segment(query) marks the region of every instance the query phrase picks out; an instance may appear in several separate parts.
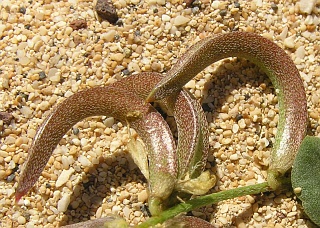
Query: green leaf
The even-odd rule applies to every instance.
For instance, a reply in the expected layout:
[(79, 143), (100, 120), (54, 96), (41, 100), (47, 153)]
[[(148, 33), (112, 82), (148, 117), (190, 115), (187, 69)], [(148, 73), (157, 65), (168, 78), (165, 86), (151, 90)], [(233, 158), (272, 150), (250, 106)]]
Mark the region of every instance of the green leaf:
[(292, 186), (296, 194), (301, 201), (305, 212), (309, 217), (315, 224), (320, 225), (320, 138), (316, 137), (307, 136), (303, 141), (299, 149), (299, 151), (294, 162), (291, 176), (292, 180)]

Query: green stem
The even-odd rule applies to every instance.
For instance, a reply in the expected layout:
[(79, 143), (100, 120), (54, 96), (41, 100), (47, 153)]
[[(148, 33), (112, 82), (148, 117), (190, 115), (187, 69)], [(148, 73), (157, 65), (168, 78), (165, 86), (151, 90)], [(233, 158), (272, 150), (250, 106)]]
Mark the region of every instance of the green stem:
[(181, 213), (190, 211), (206, 205), (214, 204), (221, 201), (247, 195), (256, 194), (262, 193), (270, 190), (268, 183), (264, 181), (264, 183), (257, 184), (223, 191), (203, 196), (198, 197), (190, 200), (184, 203), (181, 203), (163, 212), (159, 215), (151, 218), (136, 227), (140, 228), (144, 228), (154, 226), (176, 216)]

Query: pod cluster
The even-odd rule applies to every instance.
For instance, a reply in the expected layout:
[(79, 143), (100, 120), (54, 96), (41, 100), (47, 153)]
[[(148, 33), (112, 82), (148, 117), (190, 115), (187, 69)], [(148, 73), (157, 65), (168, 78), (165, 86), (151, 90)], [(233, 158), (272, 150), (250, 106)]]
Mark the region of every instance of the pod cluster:
[[(269, 186), (275, 189), (279, 186), (279, 180), (290, 168), (306, 131), (307, 115), (306, 95), (299, 72), (290, 58), (282, 49), (272, 42), (256, 34), (241, 32), (233, 32), (209, 37), (198, 42), (189, 49), (165, 75), (154, 73), (142, 73), (124, 78), (109, 86), (88, 89), (77, 93), (58, 104), (47, 117), (39, 128), (29, 151), (27, 160), (21, 172), (16, 194), (17, 201), (30, 190), (37, 180), (49, 159), (53, 151), (65, 133), (75, 124), (86, 117), (99, 115), (112, 116), (136, 130), (140, 138), (131, 137), (128, 148), (135, 162), (148, 181), (149, 197), (149, 205), (152, 215), (156, 215), (166, 208), (175, 203), (174, 199), (204, 194), (215, 185), (216, 180), (214, 175), (204, 170), (209, 150), (208, 125), (201, 106), (192, 95), (183, 89), (184, 85), (206, 67), (218, 60), (229, 57), (239, 57), (248, 59), (260, 67), (269, 77), (274, 86), (279, 99), (280, 117), (276, 139), (270, 161), (268, 173)], [(178, 137), (177, 146), (171, 131), (163, 117), (147, 102), (157, 102), (168, 114), (173, 116), (177, 124)]]

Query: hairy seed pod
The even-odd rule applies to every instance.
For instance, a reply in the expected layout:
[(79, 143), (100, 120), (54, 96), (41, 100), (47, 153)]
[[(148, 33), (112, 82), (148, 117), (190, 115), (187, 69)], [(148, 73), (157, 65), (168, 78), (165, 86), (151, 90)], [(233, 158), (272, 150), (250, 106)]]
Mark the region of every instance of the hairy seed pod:
[(278, 125), (276, 140), (271, 157), (268, 173), (268, 181), (271, 187), (275, 189), (280, 183), (276, 180), (292, 167), (293, 161), (306, 132), (307, 118), (307, 106), (305, 90), (297, 68), (285, 51), (269, 40), (253, 33), (239, 32), (232, 32), (225, 34), (221, 34), (201, 40), (192, 46), (178, 61), (166, 75), (155, 87), (145, 100), (149, 102), (162, 99), (180, 91), (183, 86), (197, 74), (210, 64), (227, 57), (239, 57), (247, 59), (251, 61), (261, 68), (269, 77), (274, 86), (279, 99), (280, 117)]

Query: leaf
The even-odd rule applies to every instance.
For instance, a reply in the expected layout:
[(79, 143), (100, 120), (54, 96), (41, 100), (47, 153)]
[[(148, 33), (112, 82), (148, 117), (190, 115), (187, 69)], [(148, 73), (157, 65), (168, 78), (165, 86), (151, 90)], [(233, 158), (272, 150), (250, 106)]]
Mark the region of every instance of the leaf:
[(297, 155), (293, 165), (292, 174), (292, 186), (296, 194), (301, 201), (305, 212), (308, 216), (315, 224), (320, 225), (320, 138), (317, 137), (307, 136), (303, 141), (300, 147)]

